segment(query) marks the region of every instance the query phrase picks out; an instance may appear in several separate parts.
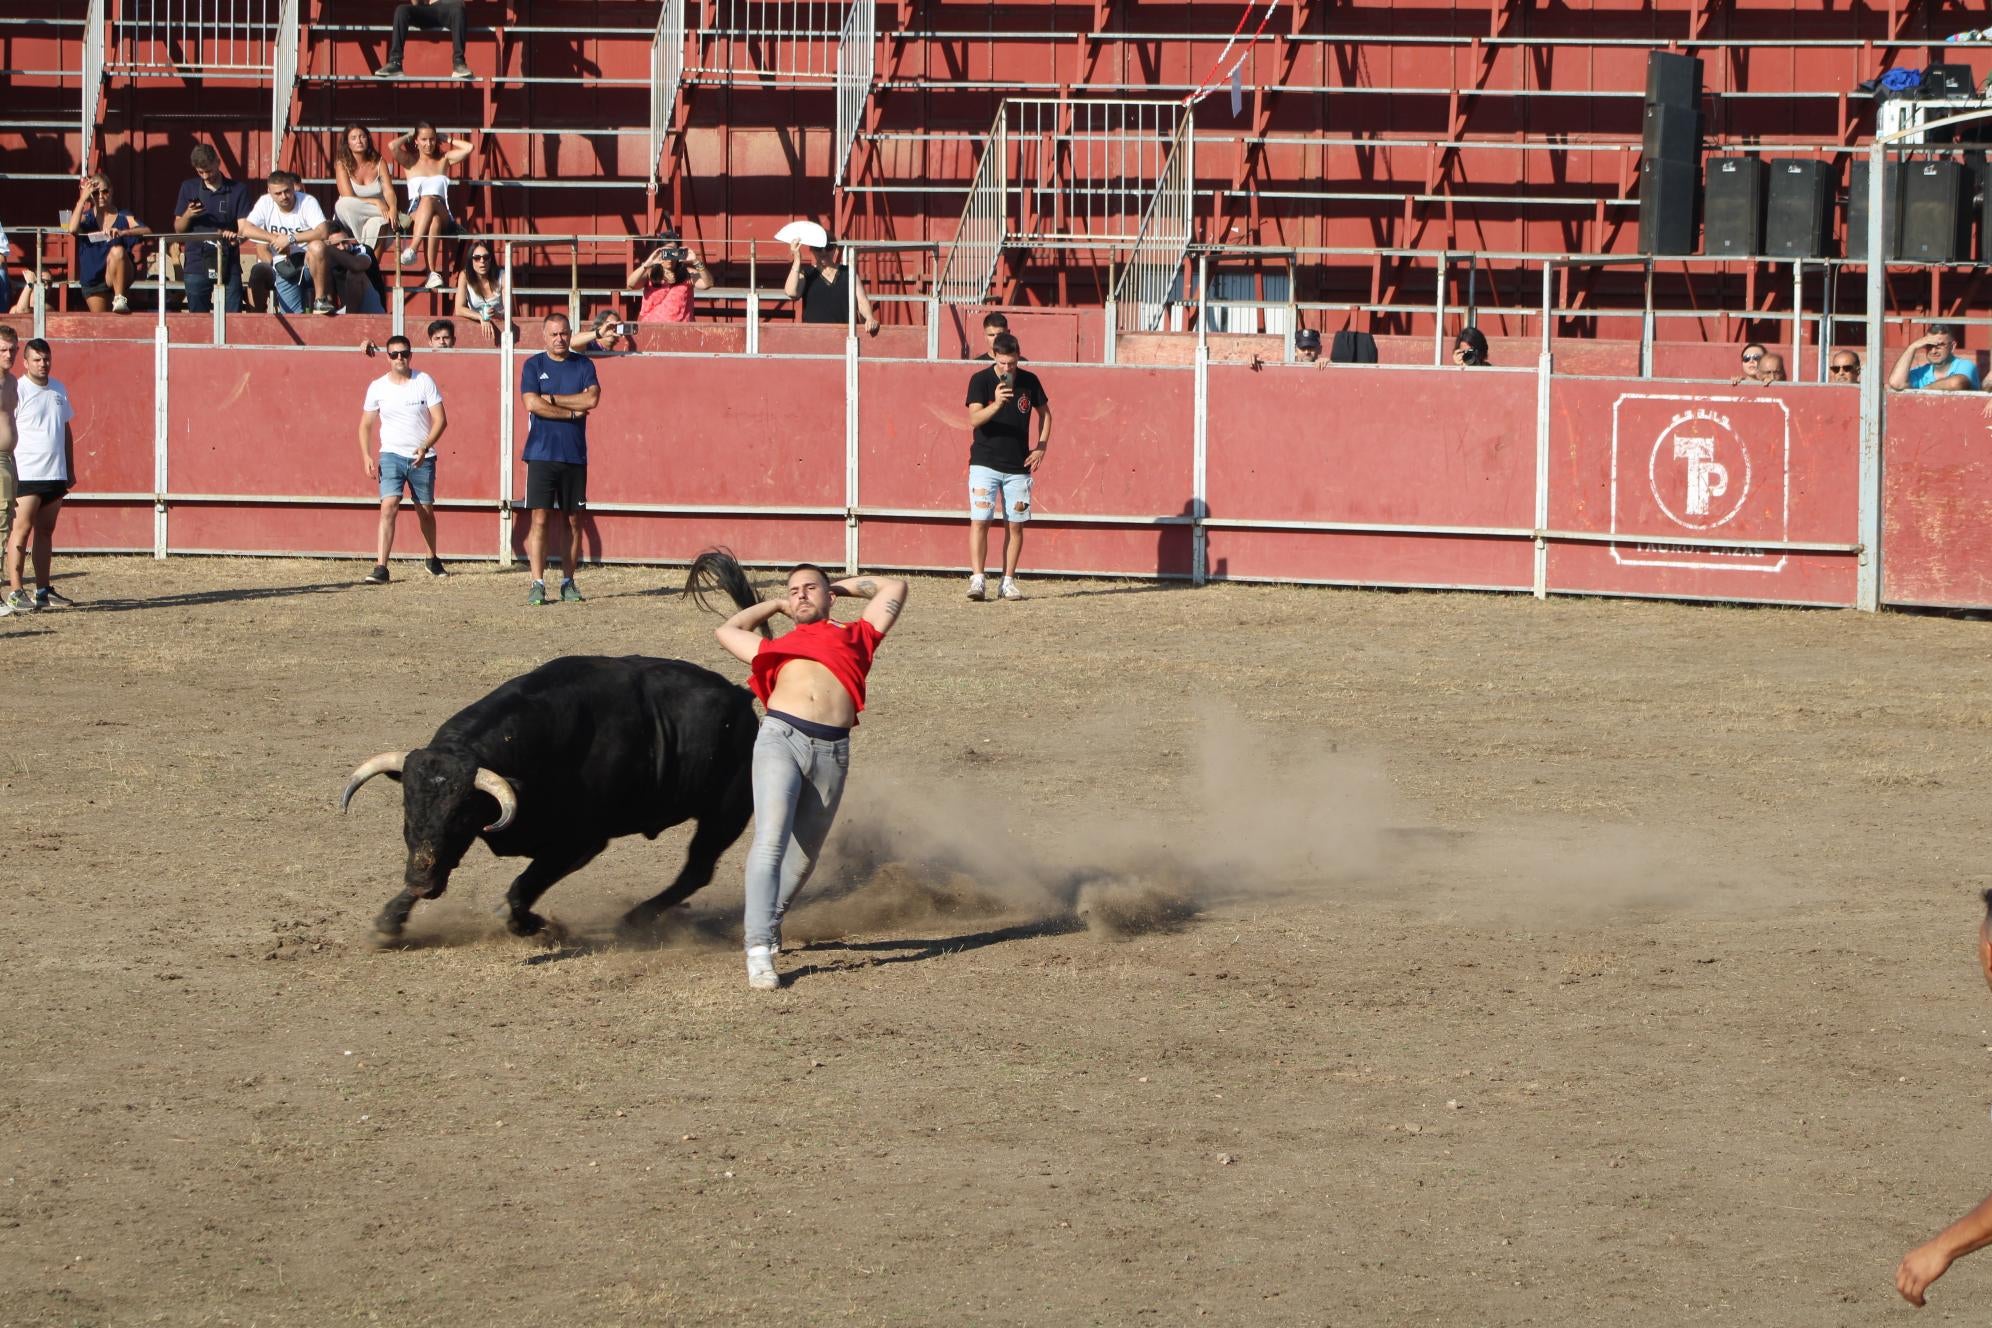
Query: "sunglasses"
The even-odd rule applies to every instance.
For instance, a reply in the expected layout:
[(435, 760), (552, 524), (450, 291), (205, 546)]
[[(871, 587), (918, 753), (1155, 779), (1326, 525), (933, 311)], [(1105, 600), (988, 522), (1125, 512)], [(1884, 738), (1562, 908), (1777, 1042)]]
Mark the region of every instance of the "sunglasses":
[(1744, 363), (1757, 363), (1763, 358), (1762, 354), (1746, 354), (1741, 357)]
[(387, 357), (391, 360), (404, 360), (412, 358), (412, 352), (408, 350), (398, 351), (391, 350), (387, 352)]
[(470, 257), (472, 262), (483, 261), (490, 261), (491, 255), (487, 253), (473, 253)]
[(1829, 373), (1836, 375), (1850, 375), (1855, 372), (1856, 366), (1849, 364), (1834, 364), (1829, 367)]

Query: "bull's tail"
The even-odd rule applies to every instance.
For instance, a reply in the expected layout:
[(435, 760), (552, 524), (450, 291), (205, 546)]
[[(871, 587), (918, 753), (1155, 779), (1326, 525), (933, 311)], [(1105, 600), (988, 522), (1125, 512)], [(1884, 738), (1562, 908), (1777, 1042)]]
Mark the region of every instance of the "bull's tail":
[[(731, 600), (736, 610), (750, 608), (761, 600), (733, 553), (724, 547), (713, 547), (699, 554), (688, 569), (684, 592), (703, 609), (731, 617), (731, 611), (714, 605), (710, 597), (720, 592)], [(758, 629), (764, 637), (772, 637), (771, 629), (764, 622)]]

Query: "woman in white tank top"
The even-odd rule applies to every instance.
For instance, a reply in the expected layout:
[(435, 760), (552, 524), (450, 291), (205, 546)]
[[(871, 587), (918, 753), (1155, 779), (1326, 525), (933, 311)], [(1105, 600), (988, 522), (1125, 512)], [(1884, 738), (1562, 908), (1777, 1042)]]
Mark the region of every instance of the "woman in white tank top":
[(387, 166), (374, 146), (371, 133), (356, 123), (344, 131), (334, 155), (336, 183), (338, 194), (334, 209), (336, 217), (349, 233), (371, 249), (377, 242), (380, 231), (392, 232), (397, 226), (398, 215), (392, 190), (388, 187)]
[(407, 213), (411, 219), (409, 241), (399, 258), (402, 268), (412, 264), (418, 250), (423, 252), (428, 271), (424, 289), (441, 290), (447, 284), (442, 269), (442, 230), (445, 224), (455, 225), (448, 204), (449, 185), (448, 169), (465, 161), (476, 148), (472, 141), (452, 138), (445, 146), (433, 124), (421, 122), (410, 132), (395, 139), (390, 150), (401, 166), (408, 193)]

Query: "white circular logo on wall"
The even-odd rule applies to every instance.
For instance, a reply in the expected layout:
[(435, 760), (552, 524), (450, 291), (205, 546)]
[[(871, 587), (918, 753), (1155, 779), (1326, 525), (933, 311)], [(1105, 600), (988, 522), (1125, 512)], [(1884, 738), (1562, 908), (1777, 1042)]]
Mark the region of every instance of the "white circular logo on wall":
[(1751, 481), (1750, 453), (1724, 414), (1706, 407), (1676, 413), (1655, 441), (1648, 465), (1652, 493), (1661, 510), (1679, 525), (1691, 529), (1709, 529), (1723, 525), (1738, 515), (1748, 498)]

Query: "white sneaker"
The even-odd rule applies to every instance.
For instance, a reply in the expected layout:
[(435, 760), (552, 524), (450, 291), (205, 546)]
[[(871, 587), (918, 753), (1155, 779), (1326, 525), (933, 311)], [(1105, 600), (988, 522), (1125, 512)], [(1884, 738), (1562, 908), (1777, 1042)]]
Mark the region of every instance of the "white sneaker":
[(773, 965), (773, 953), (766, 947), (751, 947), (746, 950), (747, 979), (749, 987), (758, 990), (778, 990), (782, 983)]
[(112, 311), (118, 314), (126, 314), (130, 312), (130, 305), (127, 297), (123, 295), (118, 295), (113, 298)]
[(424, 290), (439, 290), (443, 288), (445, 283), (441, 273), (431, 269), (424, 283)]
[(1025, 598), (1014, 579), (1006, 578), (1001, 583), (999, 592), (1001, 600), (1016, 601)]
[(416, 257), (416, 250), (411, 245), (400, 252), (399, 259), (400, 266), (405, 267), (412, 265)]
[(972, 601), (983, 601), (986, 597), (986, 578), (980, 574), (970, 576), (966, 593), (968, 599)]

